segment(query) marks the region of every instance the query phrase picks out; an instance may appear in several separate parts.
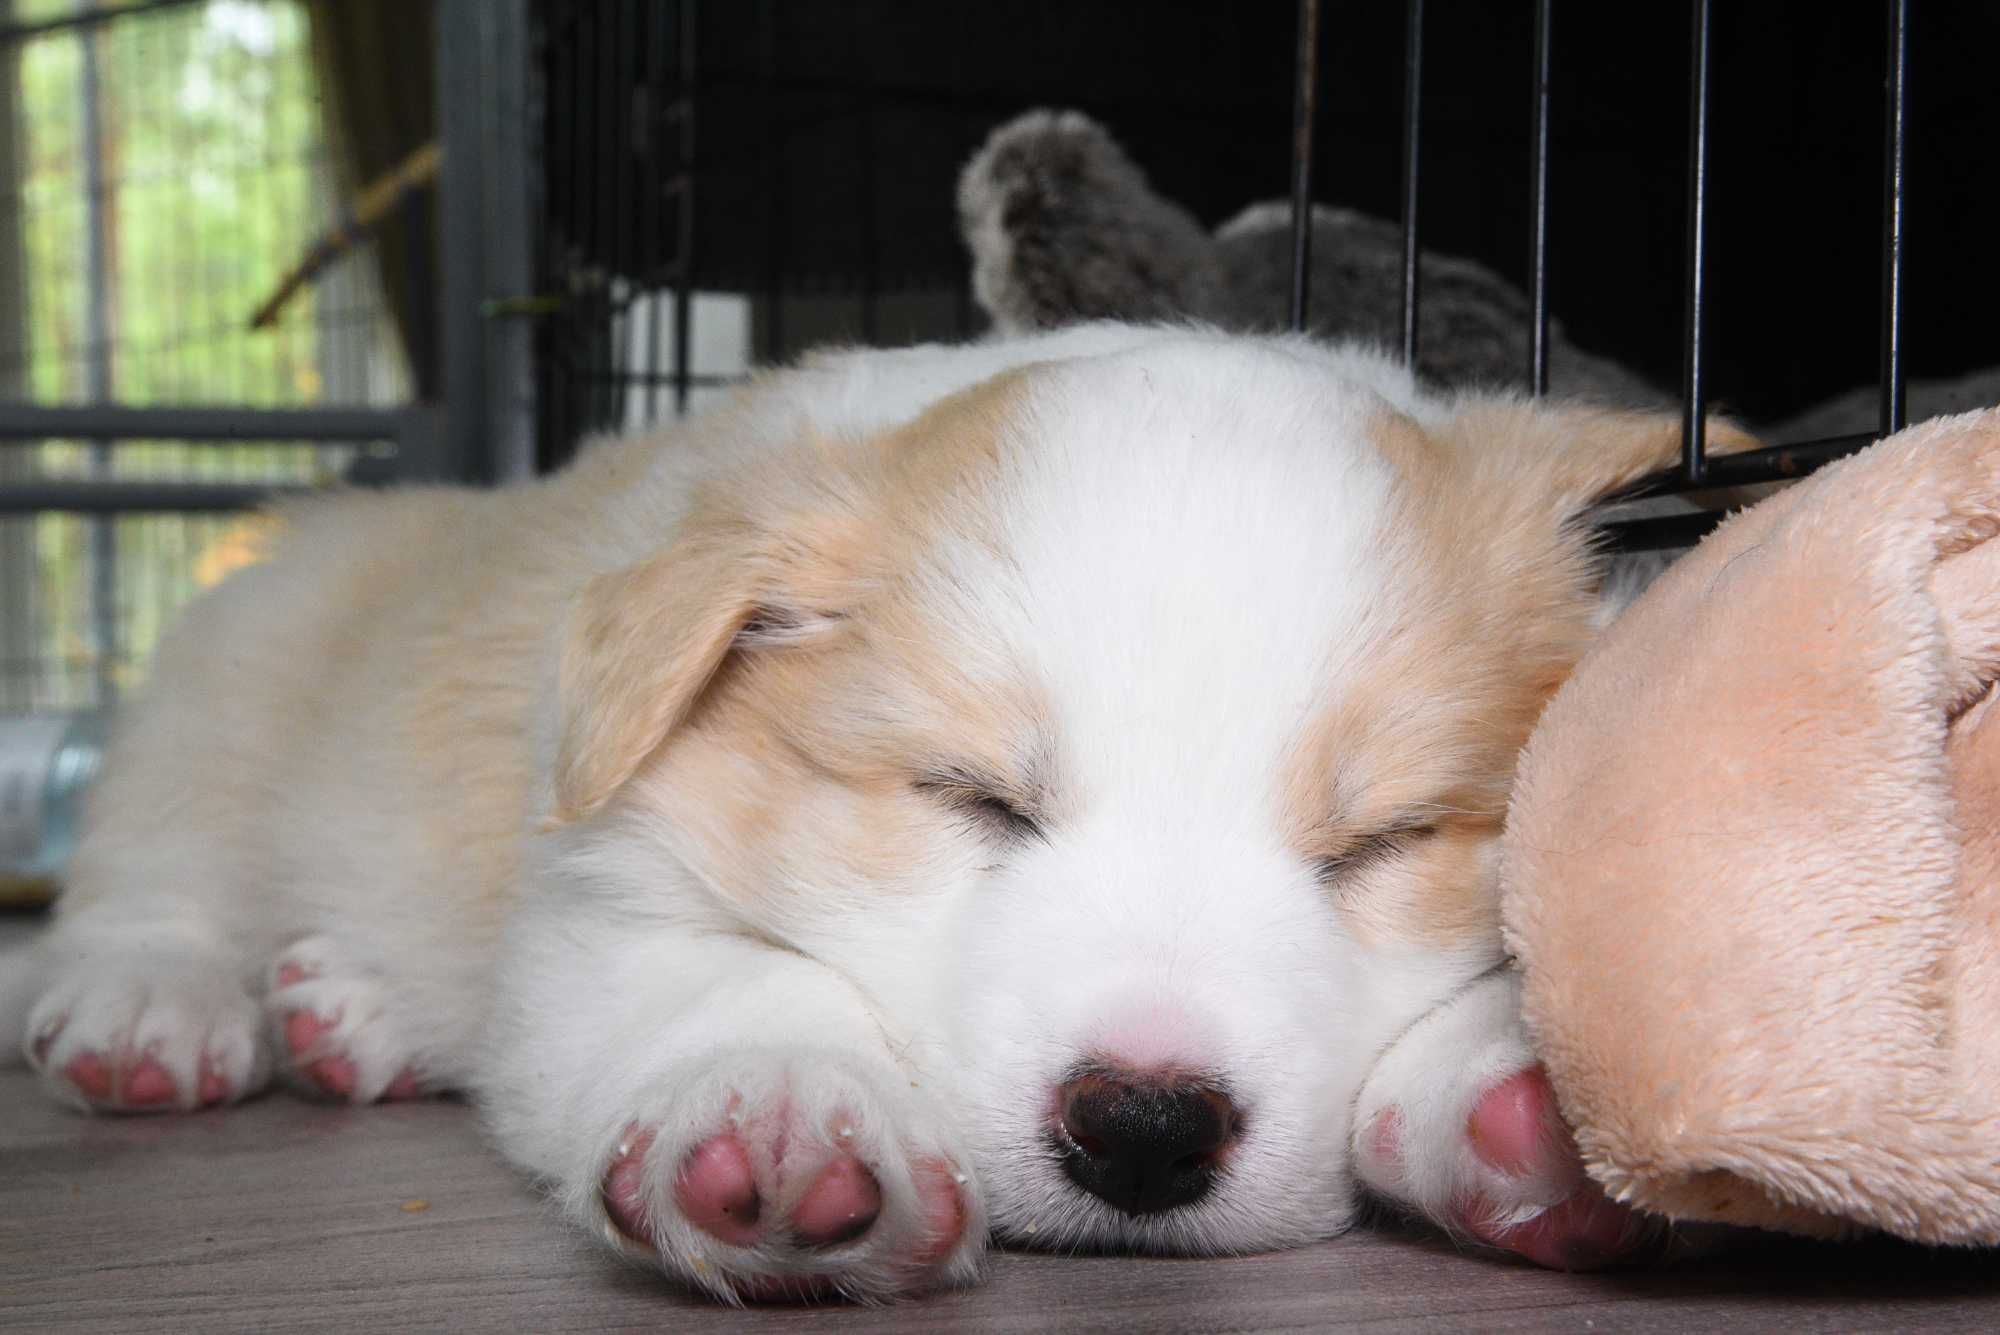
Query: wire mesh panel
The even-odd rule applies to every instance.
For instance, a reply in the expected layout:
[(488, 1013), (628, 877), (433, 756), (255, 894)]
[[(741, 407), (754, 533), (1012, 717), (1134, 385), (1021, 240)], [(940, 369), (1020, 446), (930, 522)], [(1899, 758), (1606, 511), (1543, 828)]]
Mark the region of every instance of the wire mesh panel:
[[(35, 573), (22, 606), (7, 608), (9, 624), (25, 632), (19, 640), (9, 636), (7, 657), (0, 667), (0, 708), (7, 712), (89, 709), (105, 702), (100, 680), (108, 674), (112, 693), (136, 685), (141, 662), (174, 611), (192, 595), (254, 557), (261, 534), (255, 518), (234, 515), (140, 516), (100, 519), (73, 514), (51, 514), (29, 518), (0, 519), (0, 545), (30, 553)], [(111, 526), (121, 575), (114, 585), (118, 655), (108, 663), (99, 652), (93, 586), (88, 574), (94, 554), (94, 531), (100, 523)]]
[(0, 30), (12, 76), (16, 173), (0, 183), (0, 237), (20, 252), (25, 291), (25, 331), (0, 341), (0, 383), (10, 396), (51, 403), (116, 399), (123, 403), (222, 402), (269, 406), (398, 401), (407, 391), (366, 265), (340, 265), (286, 306), (271, 329), (251, 331), (248, 317), (339, 210), (314, 76), (307, 8), (300, 0), (224, 0), (135, 7), (94, 23), (45, 26), (46, 21), (79, 12), (76, 0), (13, 0), (14, 37)]
[[(974, 324), (963, 257), (949, 224), (948, 173), (1012, 101), (994, 103), (915, 85), (893, 45), (952, 25), (946, 11), (683, 0), (549, 0), (536, 8), (542, 27), (544, 199), (540, 344), (542, 463), (559, 463), (588, 432), (628, 430), (701, 405), (743, 378), (752, 364), (778, 361), (823, 342), (889, 344), (960, 335)], [(910, 216), (910, 194), (922, 195), (923, 217)]]
[[(87, 0), (0, 0), (0, 403), (39, 408), (117, 403), (123, 410), (199, 403), (265, 410), (404, 402), (409, 375), (370, 265), (341, 262), (289, 301), (268, 328), (252, 329), (250, 318), (342, 210), (315, 71), (310, 9), (304, 0), (160, 0), (115, 6)], [(150, 437), (142, 415), (114, 436), (0, 432), (0, 513), (0, 710), (88, 707), (107, 703), (138, 680), (160, 632), (185, 599), (255, 552), (256, 519), (195, 513), (192, 496), (239, 505), (267, 488), (319, 485), (346, 475), (369, 441), (263, 439), (232, 430), (226, 443), (178, 431)], [(116, 514), (136, 497), (148, 512)]]

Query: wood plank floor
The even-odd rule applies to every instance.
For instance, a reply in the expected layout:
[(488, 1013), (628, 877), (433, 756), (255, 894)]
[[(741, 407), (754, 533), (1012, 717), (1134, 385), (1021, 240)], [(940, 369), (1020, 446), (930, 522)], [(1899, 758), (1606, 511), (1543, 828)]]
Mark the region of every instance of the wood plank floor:
[(228, 1112), (154, 1119), (82, 1118), (46, 1102), (25, 1070), (0, 1070), (0, 1328), (45, 1331), (613, 1330), (1082, 1331), (1253, 1331), (1351, 1328), (1513, 1330), (1806, 1330), (2000, 1328), (2000, 1256), (1872, 1245), (1837, 1248), (1784, 1244), (1752, 1254), (1639, 1272), (1567, 1276), (1459, 1252), (1441, 1239), (1389, 1232), (1361, 1233), (1303, 1251), (1238, 1259), (1185, 1261), (998, 1255), (980, 1287), (887, 1309), (820, 1308), (731, 1311), (693, 1302), (656, 1278), (585, 1247), (481, 1141), (470, 1109), (446, 1101), (353, 1110), (310, 1105), (280, 1093)]

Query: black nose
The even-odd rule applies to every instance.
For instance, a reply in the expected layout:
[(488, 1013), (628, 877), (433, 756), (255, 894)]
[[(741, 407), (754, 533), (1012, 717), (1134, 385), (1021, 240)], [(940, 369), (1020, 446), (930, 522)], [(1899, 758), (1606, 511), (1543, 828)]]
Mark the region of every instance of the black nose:
[(1129, 1215), (1137, 1216), (1192, 1204), (1207, 1194), (1218, 1171), (1221, 1154), (1237, 1135), (1238, 1115), (1228, 1095), (1211, 1084), (1191, 1083), (1176, 1077), (1161, 1080), (1124, 1072), (1099, 1070), (1076, 1075), (1059, 1088), (1060, 1129), (1058, 1139), (1066, 1173), (1078, 1185)]

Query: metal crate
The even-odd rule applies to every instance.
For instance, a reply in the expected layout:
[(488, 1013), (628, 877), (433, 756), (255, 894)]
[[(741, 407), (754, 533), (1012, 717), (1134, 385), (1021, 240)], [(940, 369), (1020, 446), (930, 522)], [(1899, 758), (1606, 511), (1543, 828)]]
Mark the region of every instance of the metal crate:
[[(863, 344), (960, 335), (976, 328), (962, 273), (935, 274), (945, 300), (927, 319), (887, 328), (880, 312), (905, 276), (887, 272), (882, 236), (922, 252), (932, 238), (893, 227), (882, 191), (867, 188), (887, 171), (879, 134), (887, 114), (907, 103), (942, 122), (982, 114), (989, 126), (1033, 103), (978, 84), (957, 91), (925, 85), (903, 66), (844, 63), (839, 15), (865, 38), (876, 10), (763, 1), (720, 7), (695, 0), (550, 0), (540, 8), (544, 155), (539, 368), (542, 462), (558, 463), (585, 433), (630, 428), (680, 411), (754, 362), (780, 361), (830, 333)], [(1395, 12), (1401, 49), (1382, 59), (1387, 14), (1294, 0), (1288, 58), (1291, 126), (1274, 110), (1263, 133), (1275, 145), (1290, 131), (1295, 327), (1303, 327), (1315, 161), (1323, 155), (1326, 56), (1365, 41), (1372, 62), (1401, 71), (1402, 98), (1379, 109), (1400, 127), (1400, 187), (1394, 196), (1403, 231), (1401, 355), (1414, 361), (1423, 333), (1422, 245), (1437, 227), (1418, 204), (1454, 167), (1429, 161), (1422, 127), (1438, 93), (1425, 85), (1426, 39), (1465, 25), (1465, 9), (1410, 0)], [(1686, 48), (1632, 53), (1653, 69), (1687, 57), (1687, 158), (1660, 167), (1685, 176), (1681, 394), (1685, 442), (1683, 464), (1633, 489), (1636, 495), (1789, 479), (1874, 440), (1878, 432), (1788, 443), (1750, 456), (1708, 459), (1702, 427), (1713, 397), (1707, 254), (1716, 226), (1708, 161), (1713, 141), (1710, 0), (1689, 0)], [(1904, 184), (1909, 29), (1908, 0), (1883, 0), (1884, 79), (1880, 90), (1858, 81), (1852, 95), (1882, 106), (1881, 244), (1878, 268), (1838, 279), (1880, 299), (1881, 432), (1897, 429), (1905, 417)], [(1504, 20), (1534, 29), (1530, 63), (1519, 71), (1520, 102), (1486, 110), (1495, 121), (1520, 119), (1529, 144), (1517, 177), (1530, 226), (1522, 273), (1534, 316), (1525, 382), (1539, 393), (1548, 386), (1551, 188), (1551, 91), (1565, 75), (1553, 62), (1552, 24), (1594, 17), (1550, 0), (1518, 0)], [(702, 366), (699, 293), (732, 294), (751, 330), (731, 364)], [(1123, 103), (1128, 124), (1142, 124), (1232, 92), (1162, 70), (1148, 98)], [(1614, 538), (1627, 547), (1685, 546), (1713, 520), (1687, 516), (1613, 526)], [(802, 151), (820, 155), (830, 178), (862, 182), (854, 191), (803, 201), (791, 168)], [(801, 211), (814, 207), (860, 241), (835, 258), (797, 227)], [(954, 23), (1001, 7), (1019, 23), (1077, 22), (1076, 7), (1011, 4), (955, 13)], [(787, 33), (806, 25), (826, 58), (817, 66), (785, 58)], [(1244, 23), (1275, 49), (1285, 42), (1262, 5), (1233, 7)], [(923, 163), (929, 187), (943, 203), (957, 160)], [(1090, 108), (1101, 90), (1082, 87), (1027, 95)], [(840, 308), (842, 318), (817, 323), (799, 318), (813, 300)], [(1173, 5), (1157, 12), (1181, 21), (1193, 9)], [(1229, 170), (1228, 156), (1210, 153), (1214, 169)], [(713, 255), (718, 236), (733, 254)], [(1060, 41), (1053, 27), (1034, 42)]]

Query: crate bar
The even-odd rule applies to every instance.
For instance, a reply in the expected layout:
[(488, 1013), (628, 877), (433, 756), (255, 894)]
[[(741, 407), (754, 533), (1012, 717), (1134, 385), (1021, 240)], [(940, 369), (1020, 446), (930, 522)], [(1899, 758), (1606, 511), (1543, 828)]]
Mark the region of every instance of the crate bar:
[[(1878, 438), (1872, 431), (1779, 445), (1707, 459), (1706, 485), (1717, 487), (1729, 487), (1802, 478), (1832, 460), (1860, 451)], [(1629, 483), (1603, 498), (1600, 504), (1613, 505), (1647, 496), (1672, 493), (1687, 489), (1684, 471), (1678, 466), (1662, 469)]]
[[(572, 145), (579, 165), (580, 187), (572, 202), (572, 224), (575, 230), (575, 243), (586, 256), (601, 257), (603, 252), (597, 250), (598, 202), (603, 187), (601, 149), (604, 133), (599, 114), (602, 90), (607, 82), (601, 66), (601, 43), (606, 5), (593, 5), (586, 9), (587, 21), (579, 21), (575, 44), (579, 81), (570, 91), (577, 100), (570, 120), (575, 129)], [(599, 405), (592, 401), (585, 411), (594, 414)]]
[(668, 252), (659, 250), (673, 234), (665, 222), (670, 207), (677, 207), (680, 169), (667, 170), (668, 153), (677, 153), (680, 84), (667, 85), (661, 71), (661, 53), (678, 25), (682, 5), (676, 5), (669, 20), (662, 18), (666, 6), (656, 5), (642, 12), (638, 41), (640, 66), (639, 83), (635, 90), (635, 152), (642, 167), (640, 191), (640, 241), (643, 278), (634, 287), (635, 294), (653, 298), (645, 301), (647, 359), (644, 380), (635, 381), (634, 390), (643, 393), (642, 420), (650, 424), (660, 420), (660, 379), (652, 374), (666, 358), (669, 316), (679, 289), (679, 245), (672, 247), (673, 282), (662, 287), (657, 280), (669, 272)]
[[(637, 162), (639, 123), (634, 93), (655, 91), (641, 83), (640, 13), (630, 4), (618, 6), (612, 26), (614, 50), (605, 70), (612, 150), (617, 167), (610, 175), (611, 217), (608, 222), (606, 239), (614, 257), (612, 269), (629, 282), (643, 272), (636, 253), (638, 196), (646, 187), (644, 167)], [(620, 364), (633, 365), (629, 349), (636, 336), (637, 319), (623, 320), (627, 349)]]
[(1408, 0), (1405, 57), (1406, 73), (1402, 131), (1403, 135), (1401, 316), (1401, 347), (1404, 363), (1414, 368), (1417, 356), (1420, 261), (1418, 209), (1423, 12), (1423, 0)]
[(1291, 191), (1291, 251), (1290, 328), (1295, 332), (1304, 332), (1307, 322), (1311, 269), (1313, 156), (1317, 111), (1319, 0), (1299, 0), (1296, 46), (1293, 152)]
[[(583, 111), (586, 101), (583, 90), (589, 77), (584, 54), (585, 21), (595, 22), (595, 10), (571, 9), (570, 30), (562, 47), (564, 83), (562, 93), (567, 109), (567, 139), (561, 158), (562, 181), (547, 206), (561, 221), (561, 228), (549, 238), (556, 248), (551, 270), (560, 273), (566, 261), (563, 248), (584, 246), (582, 202), (589, 192), (584, 164), (588, 141)], [(550, 378), (562, 396), (563, 449), (573, 452), (592, 407), (589, 393), (578, 389), (567, 375), (559, 372)], [(577, 363), (577, 327), (586, 317), (578, 313), (550, 332), (550, 345), (565, 372)]]
[[(626, 370), (636, 365), (641, 323), (627, 301), (636, 295), (634, 281), (641, 273), (633, 254), (635, 198), (647, 174), (635, 158), (635, 92), (641, 88), (638, 60), (637, 9), (631, 3), (613, 5), (604, 26), (610, 32), (610, 45), (600, 65), (603, 111), (612, 166), (603, 176), (603, 191), (609, 206), (601, 216), (601, 239), (611, 257), (608, 267), (612, 275), (607, 293), (611, 303), (608, 325), (609, 355), (615, 365)], [(610, 421), (622, 427), (631, 421), (629, 393), (608, 394), (605, 406)]]
[[(672, 385), (675, 381), (673, 371), (628, 371), (616, 368), (602, 370), (583, 367), (569, 373), (580, 383), (605, 383), (615, 385)], [(724, 387), (747, 383), (752, 377), (748, 373), (739, 375), (692, 373), (688, 378), (690, 386), (694, 388)]]
[[(1871, 431), (1715, 457), (1708, 461), (1708, 485), (1722, 487), (1802, 478), (1829, 462), (1864, 449), (1879, 437)], [(1726, 511), (1691, 514), (1677, 514), (1597, 524), (1608, 546), (1628, 552), (1690, 547), (1724, 519)], [(1626, 486), (1605, 500), (1606, 506), (1648, 495), (1677, 491), (1686, 484), (1680, 468), (1661, 470)]]
[(1709, 137), (1710, 25), (1710, 0), (1693, 0), (1691, 28), (1685, 318), (1685, 338), (1683, 388), (1683, 480), (1692, 485), (1703, 482), (1707, 476), (1705, 449), (1704, 322), (1704, 280), (1706, 196)]
[(683, 184), (676, 197), (677, 243), (673, 292), (673, 330), (674, 342), (673, 383), (675, 416), (686, 416), (693, 382), (691, 355), (692, 311), (695, 253), (695, 190), (696, 80), (700, 64), (698, 57), (698, 0), (681, 0), (679, 12), (678, 53), (679, 90), (677, 100), (679, 171)]
[(95, 522), (108, 523), (110, 517), (127, 514), (224, 512), (253, 508), (284, 494), (306, 494), (311, 487), (228, 483), (102, 483), (80, 480), (71, 482), (45, 481), (0, 486), (0, 515), (21, 515), (56, 511), (94, 516)]
[(530, 222), (537, 192), (530, 179), (538, 168), (530, 141), (530, 71), (535, 65), (531, 0), (482, 0), (475, 8), (480, 96), (478, 128), (479, 206), (483, 230), (477, 304), (470, 331), (481, 340), (482, 397), (478, 405), (478, 436), (464, 456), (483, 469), (483, 477), (499, 484), (533, 476), (537, 446), (535, 424), (539, 410), (532, 325), (525, 321), (491, 318), (492, 297), (531, 292), (535, 287), (535, 237)]
[(428, 462), (437, 469), (434, 480), (462, 481), (487, 472), (488, 458), (486, 329), (481, 315), (491, 222), (485, 207), (486, 170), (481, 132), (486, 95), (482, 85), (481, 33), (483, 0), (440, 0), (433, 15), (438, 59), (434, 106), (443, 152), (435, 195), (440, 235), (451, 240), (439, 249), (441, 289), (439, 313), (442, 401), (449, 407), (438, 457)]
[(769, 365), (782, 361), (785, 351), (783, 320), (783, 278), (785, 210), (783, 197), (786, 183), (784, 157), (786, 129), (781, 120), (777, 73), (778, 53), (776, 0), (762, 0), (760, 7), (759, 81), (766, 175), (763, 214), (765, 252), (761, 280), (764, 296), (763, 360)]
[[(593, 299), (602, 304), (594, 311), (588, 356), (618, 367), (626, 364), (620, 344), (621, 322), (609, 307), (621, 286), (607, 238), (611, 230), (618, 176), (626, 166), (615, 154), (613, 118), (621, 112), (612, 96), (617, 82), (611, 67), (616, 40), (613, 28), (623, 7), (612, 3), (598, 3), (589, 31), (590, 41), (584, 53), (589, 82), (582, 109), (588, 144), (585, 159), (588, 184), (585, 192), (582, 231), (587, 254), (597, 258), (603, 270), (592, 278)], [(622, 387), (605, 383), (589, 397), (587, 411), (598, 429), (623, 418)]]
[(1882, 310), (1879, 431), (1884, 437), (1901, 430), (1906, 422), (1907, 412), (1903, 338), (1904, 291), (1903, 278), (1904, 247), (1903, 220), (1907, 34), (1907, 0), (1888, 0), (1885, 96), (1885, 138), (1882, 267)]
[(48, 407), (0, 401), (0, 444), (66, 439), (171, 440), (193, 443), (229, 443), (278, 441), (329, 442), (394, 440), (400, 443), (417, 439), (428, 429), (427, 409), (241, 409), (221, 407), (143, 408), (109, 405)]
[(1547, 266), (1550, 49), (1550, 25), (1552, 0), (1535, 0), (1533, 76), (1531, 122), (1530, 240), (1531, 316), (1528, 380), (1531, 393), (1537, 397), (1548, 393), (1548, 345), (1549, 323)]
[[(109, 188), (104, 172), (107, 146), (103, 128), (97, 28), (78, 29), (80, 113), (86, 212), (86, 316), (87, 398), (94, 403), (108, 402), (113, 396), (111, 336), (111, 262), (106, 214)], [(119, 654), (120, 627), (117, 612), (117, 530), (108, 520), (97, 519), (90, 526), (91, 613), (96, 649), (98, 701), (108, 705), (117, 699), (116, 665)], [(112, 442), (99, 438), (89, 443), (92, 477), (108, 479), (114, 470)], [(104, 8), (93, 0), (84, 0), (77, 7), (80, 12)]]

